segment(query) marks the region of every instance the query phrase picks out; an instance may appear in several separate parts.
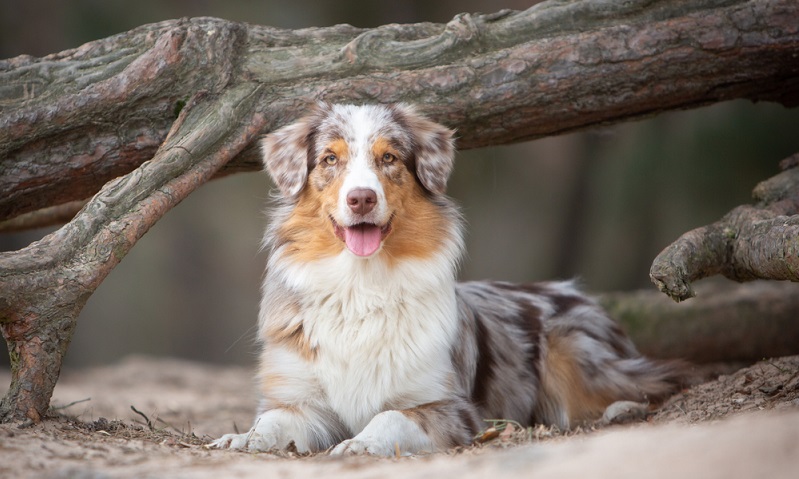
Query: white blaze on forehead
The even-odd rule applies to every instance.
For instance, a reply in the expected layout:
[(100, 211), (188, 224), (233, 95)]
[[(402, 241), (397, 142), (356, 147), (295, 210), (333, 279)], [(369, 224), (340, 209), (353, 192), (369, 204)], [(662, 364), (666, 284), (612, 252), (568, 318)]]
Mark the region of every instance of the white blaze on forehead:
[[(342, 121), (339, 127), (347, 144), (349, 156), (342, 186), (339, 192), (338, 205), (339, 218), (346, 225), (353, 224), (364, 221), (382, 225), (388, 221), (390, 214), (383, 188), (378, 176), (372, 150), (373, 145), (379, 137), (379, 133), (390, 119), (388, 113), (384, 108), (371, 106), (359, 107), (348, 105), (335, 109), (336, 116)], [(347, 204), (347, 195), (352, 191), (359, 188), (365, 188), (373, 190), (377, 197), (377, 204), (373, 211), (363, 218), (356, 218)]]

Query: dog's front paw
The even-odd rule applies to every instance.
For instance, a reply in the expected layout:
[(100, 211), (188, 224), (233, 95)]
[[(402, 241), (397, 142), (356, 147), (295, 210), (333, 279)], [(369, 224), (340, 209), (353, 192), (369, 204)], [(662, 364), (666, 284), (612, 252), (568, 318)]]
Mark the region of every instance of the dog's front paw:
[(373, 437), (363, 438), (357, 437), (350, 439), (344, 441), (335, 447), (329, 454), (337, 456), (350, 455), (362, 455), (367, 454), (379, 456), (392, 456), (397, 455), (399, 448), (395, 445), (393, 446), (384, 441), (377, 440)]
[[(223, 449), (232, 449), (245, 450), (251, 452), (262, 452), (286, 450), (293, 444), (298, 452), (308, 452), (312, 450), (307, 433), (307, 426), (302, 418), (295, 412), (277, 408), (265, 412), (258, 416), (252, 429), (245, 434), (227, 434), (213, 442), (208, 446)], [(314, 445), (313, 450), (319, 450), (318, 445)]]
[(250, 452), (265, 452), (276, 449), (278, 445), (274, 434), (262, 434), (258, 432), (253, 428), (250, 432), (243, 434), (227, 434), (209, 444), (209, 446), (214, 448), (225, 449), (244, 450)]
[(431, 452), (435, 450), (433, 443), (421, 427), (399, 411), (392, 410), (382, 412), (376, 415), (358, 435), (341, 443), (331, 451), (331, 455), (342, 455), (365, 454), (384, 456), (408, 455)]
[(221, 437), (211, 442), (207, 447), (222, 449), (244, 449), (246, 445), (246, 434), (226, 434)]

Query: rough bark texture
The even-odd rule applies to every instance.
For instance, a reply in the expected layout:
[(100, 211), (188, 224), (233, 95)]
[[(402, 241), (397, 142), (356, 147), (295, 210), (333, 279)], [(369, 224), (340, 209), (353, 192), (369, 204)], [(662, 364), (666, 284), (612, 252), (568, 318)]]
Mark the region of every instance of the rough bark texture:
[[(389, 25), (367, 31), (347, 26), (289, 31), (202, 18), (158, 23), (43, 58), (19, 57), (0, 63), (0, 192), (0, 220), (67, 201), (87, 199), (110, 179), (126, 173), (153, 156), (182, 105), (198, 90), (218, 91), (233, 83), (261, 83), (269, 86), (260, 99), (268, 108), (266, 131), (295, 117), (312, 100), (371, 102), (407, 101), (426, 105), (434, 118), (458, 129), (460, 149), (518, 141), (735, 98), (776, 101), (793, 106), (799, 99), (799, 6), (792, 0), (635, 1), (544, 2), (524, 12), (503, 12), (483, 16), (460, 15), (447, 24)], [(225, 167), (227, 172), (259, 168), (255, 148), (247, 148)]]
[(11, 348), (13, 383), (0, 408), (0, 418), (36, 420), (44, 414), (79, 310), (100, 282), (156, 220), (195, 188), (215, 175), (258, 168), (253, 138), (293, 119), (312, 101), (390, 102), (405, 101), (424, 105), (433, 118), (458, 129), (461, 148), (513, 142), (735, 98), (777, 101), (785, 105), (799, 104), (799, 5), (793, 0), (599, 1), (547, 2), (523, 12), (505, 11), (490, 15), (460, 15), (447, 24), (389, 25), (367, 31), (347, 26), (289, 31), (203, 18), (158, 23), (43, 58), (17, 57), (0, 64), (0, 221), (95, 195), (69, 224), (49, 237), (18, 252), (0, 254), (0, 327)]
[(782, 172), (756, 186), (752, 194), (758, 202), (754, 205), (739, 206), (731, 211), (716, 223), (687, 232), (657, 256), (650, 270), (650, 276), (660, 290), (676, 301), (681, 301), (695, 296), (691, 283), (699, 279), (719, 274), (736, 281), (746, 281), (756, 279), (788, 280), (799, 283), (799, 166), (799, 153), (781, 162)]
[(698, 296), (694, 301), (678, 304), (654, 290), (607, 294), (600, 298), (601, 303), (622, 326), (642, 353), (655, 358), (681, 358), (697, 363), (728, 361), (756, 361), (764, 358), (799, 354), (799, 322), (796, 315), (799, 310), (799, 285), (785, 282), (758, 281), (745, 284), (701, 284)]
[(0, 291), (0, 328), (9, 346), (12, 368), (12, 384), (0, 407), (0, 419), (38, 421), (45, 413), (79, 313), (94, 290), (152, 224), (198, 186), (209, 180), (222, 165), (252, 141), (266, 123), (253, 99), (259, 95), (260, 87), (245, 86), (228, 89), (217, 97), (201, 92), (183, 109), (172, 130), (151, 160), (129, 174), (110, 182), (63, 228), (17, 253), (0, 253)]

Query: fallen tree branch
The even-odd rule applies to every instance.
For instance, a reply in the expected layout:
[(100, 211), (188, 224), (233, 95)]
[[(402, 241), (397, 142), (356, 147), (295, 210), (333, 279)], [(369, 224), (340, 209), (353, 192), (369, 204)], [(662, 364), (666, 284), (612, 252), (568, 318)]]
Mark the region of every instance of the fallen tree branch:
[[(388, 25), (367, 31), (345, 25), (290, 31), (205, 18), (170, 21), (146, 26), (44, 58), (18, 57), (0, 63), (0, 189), (0, 220), (58, 204), (90, 197), (108, 180), (128, 172), (153, 156), (183, 104), (198, 90), (218, 91), (231, 82), (256, 82), (270, 86), (268, 129), (291, 121), (309, 101), (382, 102), (406, 101), (428, 106), (430, 116), (458, 130), (458, 147), (464, 149), (554, 135), (589, 127), (650, 116), (668, 110), (689, 108), (735, 98), (776, 101), (788, 106), (799, 103), (799, 31), (799, 5), (793, 0), (699, 0), (694, 2), (634, 1), (545, 2), (522, 12), (505, 11), (489, 15), (460, 15), (447, 24)], [(220, 174), (259, 169), (257, 150), (251, 145), (234, 158)], [(238, 30), (236, 37), (223, 33)]]
[(689, 231), (659, 254), (654, 261), (650, 271), (650, 277), (660, 290), (676, 301), (681, 301), (695, 296), (691, 283), (699, 279), (719, 274), (736, 281), (747, 281), (755, 279), (765, 279), (799, 281), (799, 170), (796, 166), (799, 161), (799, 153), (780, 163), (786, 169), (774, 177), (757, 185), (752, 193), (758, 204), (736, 207), (716, 223)]
[(642, 353), (655, 358), (681, 358), (697, 363), (732, 361), (756, 361), (764, 358), (799, 354), (799, 322), (796, 317), (799, 306), (799, 285), (785, 282), (756, 281), (744, 284), (702, 284), (696, 299), (687, 303), (677, 304), (655, 290), (601, 295), (600, 302), (622, 326)]
[(8, 344), (12, 362), (12, 383), (6, 396), (0, 404), (0, 419), (38, 421), (45, 414), (79, 313), (86, 301), (104, 278), (156, 221), (197, 187), (206, 181), (259, 133), (265, 121), (259, 111), (260, 87), (246, 85), (229, 89), (218, 96), (199, 94), (186, 107), (154, 158), (129, 174), (111, 182), (95, 195), (72, 221), (55, 233), (17, 252), (0, 253), (0, 292), (0, 329)]

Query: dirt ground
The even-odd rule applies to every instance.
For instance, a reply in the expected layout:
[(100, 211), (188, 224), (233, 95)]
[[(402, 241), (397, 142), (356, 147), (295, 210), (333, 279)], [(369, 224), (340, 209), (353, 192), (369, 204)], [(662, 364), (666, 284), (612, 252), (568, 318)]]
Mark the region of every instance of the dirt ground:
[[(662, 408), (643, 419), (625, 425), (585, 427), (565, 434), (547, 428), (509, 429), (483, 443), (442, 454), (420, 457), (385, 459), (362, 457), (336, 459), (321, 455), (307, 457), (208, 450), (203, 444), (224, 433), (248, 429), (256, 404), (248, 369), (214, 366), (168, 359), (133, 357), (109, 366), (63, 373), (52, 402), (58, 415), (26, 430), (11, 424), (0, 425), (0, 478), (154, 478), (287, 477), (364, 478), (390, 477), (483, 478), (490, 476), (521, 477), (799, 477), (799, 356), (766, 360), (740, 369), (725, 365), (697, 370), (698, 383), (671, 398)], [(0, 371), (1, 394), (10, 380), (9, 371)]]

